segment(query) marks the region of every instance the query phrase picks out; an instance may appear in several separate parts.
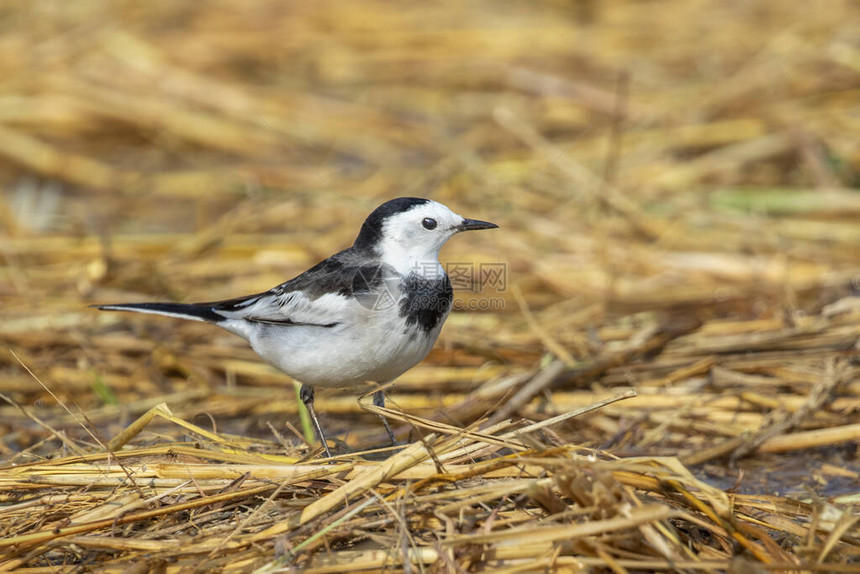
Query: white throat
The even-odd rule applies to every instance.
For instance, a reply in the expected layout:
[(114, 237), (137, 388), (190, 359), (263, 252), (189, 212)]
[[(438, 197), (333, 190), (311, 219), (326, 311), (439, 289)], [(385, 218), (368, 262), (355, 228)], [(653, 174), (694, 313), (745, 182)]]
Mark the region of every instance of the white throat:
[(431, 278), (440, 277), (444, 271), (438, 259), (439, 248), (429, 249), (413, 246), (405, 246), (393, 241), (382, 241), (378, 247), (382, 262), (390, 266), (399, 273), (405, 276), (412, 272), (416, 273), (425, 278)]

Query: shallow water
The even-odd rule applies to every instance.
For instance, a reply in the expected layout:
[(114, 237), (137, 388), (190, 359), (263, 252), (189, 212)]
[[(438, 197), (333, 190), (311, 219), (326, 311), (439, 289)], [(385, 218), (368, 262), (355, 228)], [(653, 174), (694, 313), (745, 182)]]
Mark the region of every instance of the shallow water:
[(729, 468), (728, 464), (720, 462), (702, 465), (692, 469), (697, 477), (719, 488), (746, 494), (763, 494), (784, 496), (800, 500), (812, 500), (818, 497), (829, 499), (860, 492), (860, 458), (857, 446), (852, 444), (844, 447), (830, 447), (794, 453), (772, 454), (758, 454), (738, 461), (735, 469)]

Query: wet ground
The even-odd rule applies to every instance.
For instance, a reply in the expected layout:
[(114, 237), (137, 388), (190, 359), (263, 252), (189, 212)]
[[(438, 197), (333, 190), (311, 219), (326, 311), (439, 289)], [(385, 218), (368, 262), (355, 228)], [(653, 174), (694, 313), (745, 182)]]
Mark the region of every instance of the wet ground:
[(856, 443), (840, 447), (831, 447), (777, 455), (773, 454), (760, 454), (737, 461), (737, 468), (731, 470), (727, 463), (717, 462), (690, 469), (701, 479), (720, 488), (746, 494), (763, 494), (783, 496), (800, 500), (810, 500), (818, 497), (831, 500), (837, 497), (856, 496), (860, 493), (860, 459)]

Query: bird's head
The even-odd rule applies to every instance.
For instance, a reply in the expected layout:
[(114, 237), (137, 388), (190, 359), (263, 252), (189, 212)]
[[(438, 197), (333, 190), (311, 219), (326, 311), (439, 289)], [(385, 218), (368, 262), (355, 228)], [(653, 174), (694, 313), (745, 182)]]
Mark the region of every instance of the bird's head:
[(464, 218), (438, 202), (421, 198), (402, 197), (388, 201), (375, 209), (365, 221), (353, 247), (358, 250), (373, 254), (402, 273), (406, 273), (417, 264), (438, 260), (439, 251), (449, 238), (462, 231), (497, 228), (496, 224), (478, 220)]

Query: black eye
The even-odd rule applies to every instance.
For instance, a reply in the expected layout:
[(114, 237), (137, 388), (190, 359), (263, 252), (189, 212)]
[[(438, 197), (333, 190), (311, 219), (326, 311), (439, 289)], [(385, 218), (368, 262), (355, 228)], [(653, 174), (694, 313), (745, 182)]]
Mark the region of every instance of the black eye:
[(432, 230), (436, 228), (437, 226), (437, 222), (435, 219), (429, 218), (423, 218), (422, 223), (423, 227), (428, 230)]

